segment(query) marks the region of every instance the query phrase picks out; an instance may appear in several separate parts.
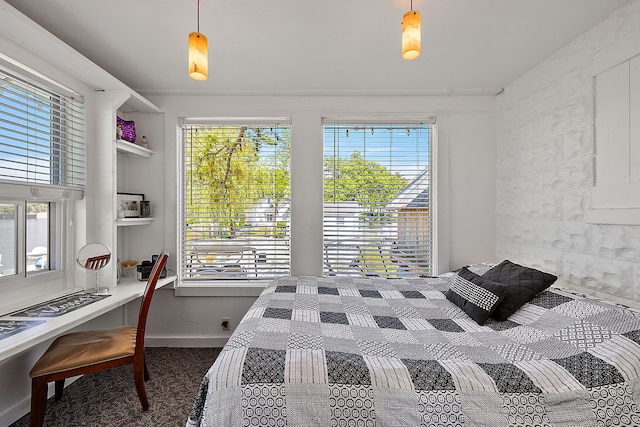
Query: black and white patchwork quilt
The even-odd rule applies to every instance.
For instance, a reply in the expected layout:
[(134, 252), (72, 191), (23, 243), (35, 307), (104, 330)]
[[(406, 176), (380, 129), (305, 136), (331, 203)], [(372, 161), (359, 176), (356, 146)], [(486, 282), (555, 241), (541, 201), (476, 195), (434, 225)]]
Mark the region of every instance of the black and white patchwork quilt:
[(244, 318), (204, 378), (186, 426), (612, 426), (640, 426), (640, 314), (623, 307), (551, 289), (542, 292), (504, 321), (490, 320), (481, 327), (444, 296), (453, 278), (405, 279), (321, 277), (280, 278), (266, 288)]

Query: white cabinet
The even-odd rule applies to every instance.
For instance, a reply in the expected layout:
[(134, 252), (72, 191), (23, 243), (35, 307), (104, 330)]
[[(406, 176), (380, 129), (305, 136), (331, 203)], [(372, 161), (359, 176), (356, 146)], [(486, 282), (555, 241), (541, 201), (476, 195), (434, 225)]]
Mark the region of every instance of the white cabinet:
[(640, 28), (625, 37), (596, 52), (593, 57), (592, 68), (594, 79), (595, 140), (594, 183), (591, 193), (592, 208), (585, 210), (584, 218), (587, 223), (640, 225), (640, 43)]

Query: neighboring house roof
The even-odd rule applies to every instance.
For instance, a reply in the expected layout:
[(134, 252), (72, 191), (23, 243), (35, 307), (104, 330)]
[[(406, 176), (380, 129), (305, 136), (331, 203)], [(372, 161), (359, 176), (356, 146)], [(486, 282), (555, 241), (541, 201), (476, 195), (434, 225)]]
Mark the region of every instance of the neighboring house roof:
[(429, 208), (430, 192), (430, 178), (428, 169), (425, 169), (422, 173), (412, 180), (385, 208), (391, 210), (396, 210), (406, 208)]
[(421, 193), (417, 195), (415, 199), (408, 203), (404, 208), (429, 208), (429, 201), (430, 189), (426, 187)]

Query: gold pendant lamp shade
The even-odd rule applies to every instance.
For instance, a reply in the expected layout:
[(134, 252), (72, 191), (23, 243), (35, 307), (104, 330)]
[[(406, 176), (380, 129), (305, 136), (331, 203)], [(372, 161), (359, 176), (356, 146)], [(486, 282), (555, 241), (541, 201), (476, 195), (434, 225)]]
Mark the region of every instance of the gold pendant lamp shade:
[(402, 58), (406, 60), (412, 60), (417, 58), (420, 56), (421, 44), (421, 16), (419, 11), (415, 10), (412, 9), (404, 14), (402, 22)]
[(189, 75), (192, 79), (199, 80), (207, 80), (208, 76), (208, 42), (206, 36), (198, 32), (191, 32), (189, 35), (188, 45), (189, 57)]
[(200, 33), (200, 1), (198, 0), (198, 12), (197, 19), (198, 23), (197, 32), (191, 32), (189, 35), (188, 42), (189, 76), (193, 79), (201, 81), (208, 79), (208, 41), (205, 35)]

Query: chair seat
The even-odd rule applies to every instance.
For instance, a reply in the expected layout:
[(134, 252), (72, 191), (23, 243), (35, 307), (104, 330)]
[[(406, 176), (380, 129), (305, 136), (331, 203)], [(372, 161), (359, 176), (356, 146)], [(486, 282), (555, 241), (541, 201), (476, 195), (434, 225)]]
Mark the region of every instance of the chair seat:
[(56, 339), (33, 367), (29, 374), (31, 378), (62, 372), (91, 365), (134, 355), (136, 340), (136, 328), (131, 326), (105, 330), (84, 331), (67, 334)]

